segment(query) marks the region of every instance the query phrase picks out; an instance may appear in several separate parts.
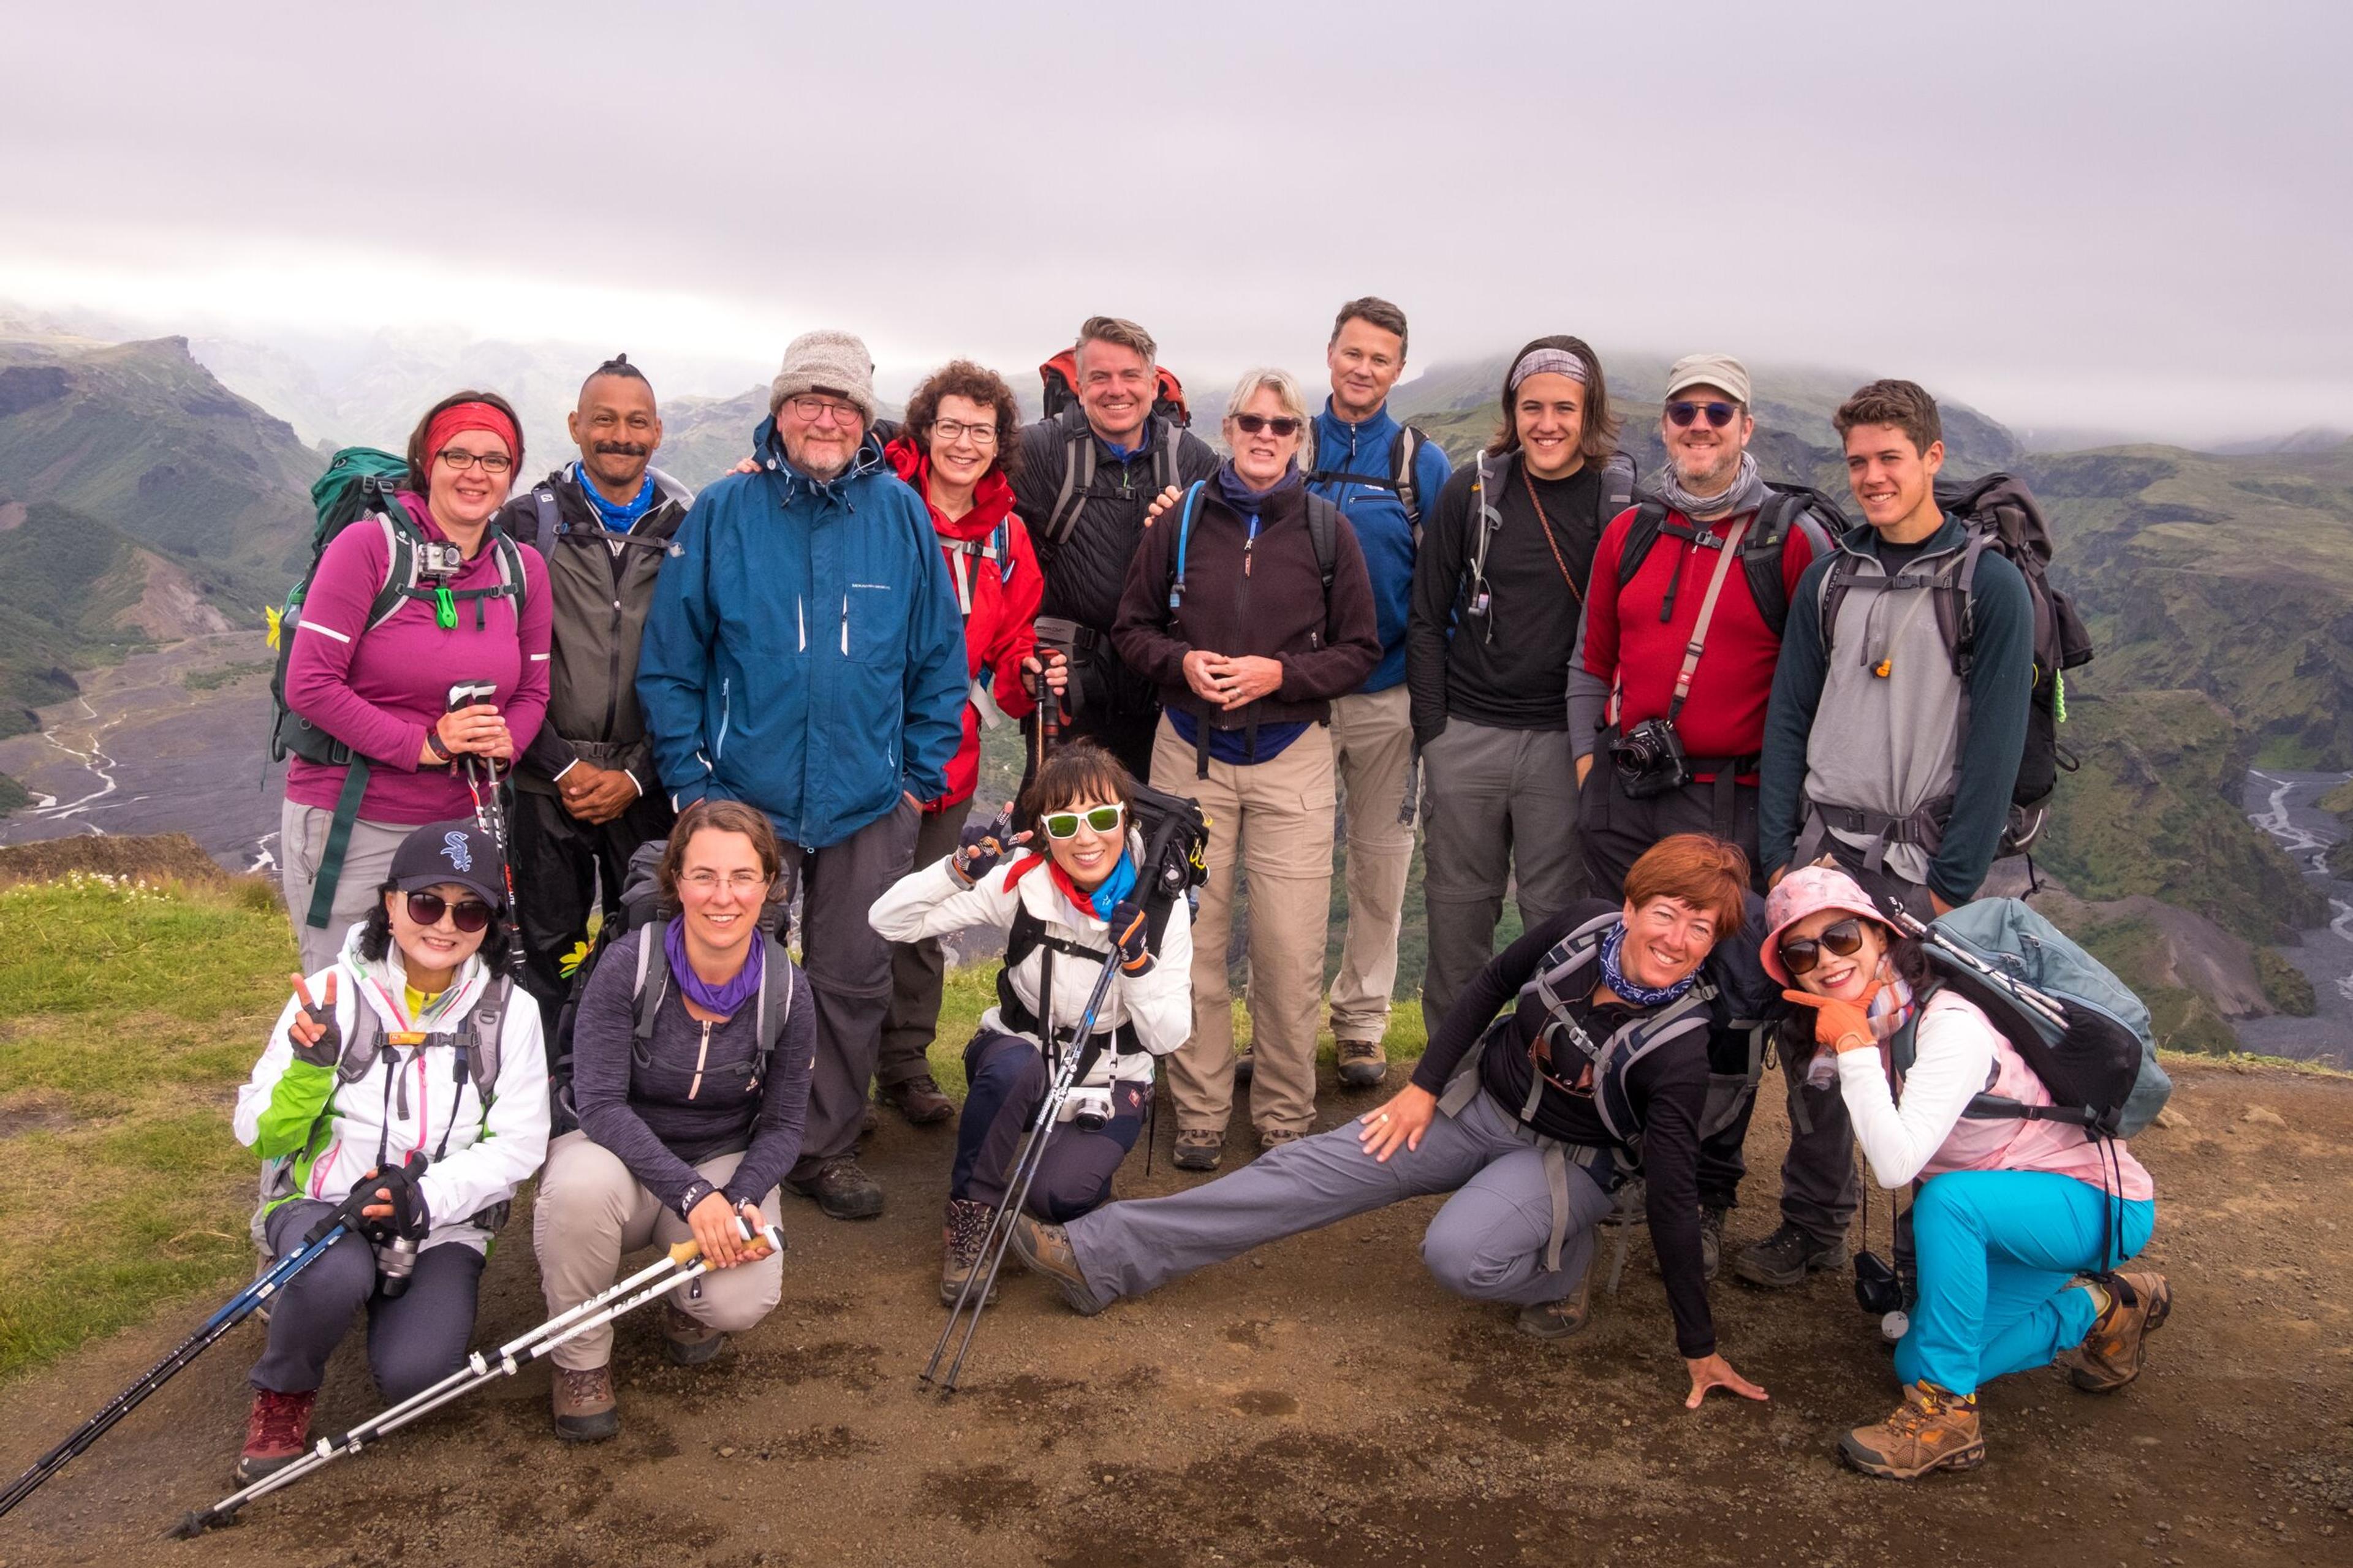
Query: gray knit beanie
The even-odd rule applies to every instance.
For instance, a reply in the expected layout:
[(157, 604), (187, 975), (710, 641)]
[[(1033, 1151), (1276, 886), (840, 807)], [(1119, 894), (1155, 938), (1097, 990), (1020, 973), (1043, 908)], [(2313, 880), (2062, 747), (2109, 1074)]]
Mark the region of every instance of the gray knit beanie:
[(833, 330), (816, 330), (797, 336), (786, 348), (779, 373), (772, 383), (770, 407), (773, 416), (786, 398), (821, 389), (838, 395), (857, 406), (870, 428), (875, 420), (876, 404), (872, 384), (872, 363), (863, 341), (852, 333)]

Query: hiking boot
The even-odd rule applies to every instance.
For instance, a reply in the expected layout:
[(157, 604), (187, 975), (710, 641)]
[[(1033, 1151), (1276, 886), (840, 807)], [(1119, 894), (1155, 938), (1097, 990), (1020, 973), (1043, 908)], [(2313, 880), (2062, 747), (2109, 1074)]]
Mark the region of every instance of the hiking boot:
[(1336, 1042), (1335, 1054), (1338, 1081), (1346, 1088), (1368, 1088), (1379, 1084), (1386, 1076), (1388, 1062), (1382, 1047), (1378, 1042), (1344, 1039)]
[(1522, 1307), (1514, 1324), (1521, 1332), (1543, 1340), (1563, 1340), (1582, 1331), (1589, 1319), (1589, 1304), (1593, 1269), (1590, 1262), (1573, 1290), (1565, 1299)]
[(875, 1135), (879, 1130), (880, 1123), (878, 1110), (871, 1101), (863, 1110), (859, 1137), (861, 1142)]
[(1823, 1242), (1786, 1221), (1770, 1236), (1741, 1251), (1732, 1261), (1733, 1272), (1743, 1280), (1769, 1289), (1784, 1289), (1800, 1284), (1810, 1271), (1841, 1269), (1848, 1266), (1849, 1253), (1843, 1239)]
[(602, 1441), (617, 1435), (618, 1426), (613, 1382), (608, 1365), (577, 1370), (554, 1367), (551, 1393), (551, 1410), (554, 1430), (561, 1440), (570, 1443)]
[(1718, 1276), (1721, 1255), (1723, 1231), (1727, 1213), (1724, 1207), (1704, 1206), (1702, 1210), (1702, 1236), (1701, 1240), (1704, 1280), (1712, 1283)]
[(1261, 1152), (1269, 1152), (1298, 1142), (1306, 1134), (1297, 1130), (1276, 1128), (1261, 1128), (1256, 1131)]
[[(954, 1307), (965, 1289), (967, 1281), (983, 1262), (982, 1250), (994, 1212), (992, 1205), (975, 1200), (952, 1199), (947, 1200), (944, 1230), (943, 1267), (939, 1289), (941, 1305)], [(985, 1304), (994, 1304), (997, 1292), (992, 1283)]]
[(1925, 1382), (1907, 1387), (1905, 1403), (1880, 1424), (1851, 1430), (1841, 1440), (1839, 1450), (1845, 1462), (1866, 1474), (1886, 1479), (1913, 1479), (1937, 1469), (1968, 1470), (1982, 1462), (1985, 1452), (1976, 1396), (1957, 1396)]
[(681, 1366), (699, 1366), (709, 1363), (719, 1354), (727, 1338), (723, 1331), (706, 1326), (672, 1302), (664, 1302), (662, 1333), (664, 1354), (671, 1363)]
[(2123, 1387), (2138, 1377), (2146, 1362), (2146, 1337), (2161, 1327), (2170, 1313), (2170, 1289), (2161, 1273), (2132, 1272), (2115, 1275), (2105, 1284), (2111, 1302), (2080, 1344), (2058, 1355), (2055, 1363), (2069, 1370), (2070, 1380), (2077, 1389), (2090, 1393), (2107, 1393)]
[(1235, 1052), (1234, 1081), (1238, 1084), (1246, 1084), (1250, 1081), (1254, 1068), (1254, 1057), (1251, 1047), (1245, 1047)]
[(1217, 1170), (1221, 1159), (1224, 1136), (1219, 1131), (1198, 1130), (1178, 1130), (1175, 1140), (1173, 1162), (1179, 1170), (1204, 1172)]
[(1011, 1247), (1027, 1268), (1054, 1282), (1066, 1303), (1080, 1315), (1092, 1316), (1103, 1310), (1081, 1269), (1062, 1226), (1040, 1224), (1025, 1214), (1016, 1216), (1012, 1226)]
[(883, 1086), (878, 1089), (878, 1100), (896, 1110), (912, 1126), (927, 1126), (944, 1121), (955, 1114), (955, 1104), (944, 1095), (930, 1074), (923, 1074), (900, 1083)]
[(285, 1468), (306, 1452), (308, 1429), (317, 1397), (317, 1390), (290, 1394), (257, 1389), (243, 1450), (233, 1472), (239, 1485), (248, 1485)]
[(843, 1154), (823, 1162), (814, 1176), (806, 1180), (787, 1179), (784, 1184), (798, 1194), (814, 1199), (827, 1217), (846, 1221), (875, 1218), (881, 1214), (885, 1203), (882, 1186), (861, 1168), (854, 1154)]

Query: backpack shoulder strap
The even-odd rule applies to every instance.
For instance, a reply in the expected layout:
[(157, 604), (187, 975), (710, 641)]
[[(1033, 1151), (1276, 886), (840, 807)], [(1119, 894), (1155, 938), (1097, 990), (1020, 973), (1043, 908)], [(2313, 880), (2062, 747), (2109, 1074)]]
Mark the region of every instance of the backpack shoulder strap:
[(1161, 437), (1154, 446), (1154, 494), (1158, 494), (1180, 481), (1179, 450), (1184, 430), (1173, 417), (1161, 416)]
[(1743, 561), (1750, 594), (1769, 630), (1778, 638), (1787, 625), (1788, 596), (1782, 573), (1782, 562), (1789, 532), (1800, 532), (1809, 540), (1815, 558), (1827, 553), (1835, 546), (1829, 531), (1817, 520), (1810, 497), (1806, 492), (1777, 489), (1768, 494), (1743, 546)]
[(1180, 605), (1186, 586), (1185, 578), (1189, 535), (1198, 500), (1205, 489), (1207, 481), (1198, 480), (1186, 488), (1180, 510), (1176, 549), (1173, 557), (1173, 567), (1167, 595), (1167, 610), (1173, 614)]
[(1637, 464), (1630, 453), (1620, 450), (1613, 453), (1604, 465), (1599, 493), (1599, 528), (1604, 528), (1620, 513), (1633, 504), (1638, 472)]
[(503, 586), (511, 590), (519, 624), (528, 595), (528, 570), (519, 544), (502, 531), (492, 525), (491, 541), (496, 551)]
[(1057, 496), (1043, 523), (1042, 535), (1056, 548), (1068, 542), (1093, 482), (1095, 468), (1095, 445), (1082, 417), (1072, 419), (1068, 413), (1058, 416), (1063, 426), (1063, 475)]
[(1336, 536), (1341, 515), (1337, 508), (1310, 493), (1305, 497), (1307, 527), (1320, 573), (1322, 588), (1327, 602), (1336, 572)]
[(1470, 575), (1474, 584), (1484, 583), (1486, 563), (1492, 541), (1503, 521), (1498, 505), (1489, 495), (1489, 474), (1487, 455), (1482, 451), (1474, 458), (1474, 475), (1472, 496), (1475, 524), (1478, 531), (1472, 549)]
[(1971, 612), (1975, 579), (1981, 556), (1996, 541), (1996, 530), (1989, 525), (1972, 521), (1968, 526), (1968, 543), (1957, 563), (1939, 575), (1934, 605), (1939, 628), (1950, 653), (1954, 674), (1966, 680), (1974, 658), (1974, 618)]
[(551, 485), (543, 482), (533, 489), (536, 525), (535, 546), (543, 560), (551, 559), (555, 538), (563, 529), (558, 501)]
[(1835, 551), (1831, 567), (1822, 579), (1819, 606), (1820, 633), (1826, 656), (1832, 650), (1839, 615), (1844, 599), (1853, 584), (1859, 568), (1853, 552), (1841, 548)]
[(1429, 443), (1427, 435), (1413, 425), (1403, 425), (1391, 445), (1391, 484), (1405, 511), (1418, 551), (1422, 534), (1422, 518), (1414, 471), (1420, 449)]
[(512, 983), (510, 975), (499, 974), (486, 986), (464, 1026), (459, 1044), (466, 1052), (468, 1071), (486, 1116), (493, 1101), (502, 1060), (503, 1026), (512, 999)]
[(789, 953), (773, 935), (763, 932), (761, 938), (765, 945), (763, 976), (755, 1005), (755, 1036), (759, 1056), (757, 1075), (764, 1085), (768, 1079), (771, 1061), (789, 1019), (793, 999), (792, 967)]
[(354, 993), (353, 999), (354, 1006), (353, 1026), (348, 1032), (342, 1056), (337, 1064), (336, 1072), (339, 1083), (344, 1085), (355, 1083), (365, 1078), (373, 1068), (381, 1053), (384, 1033), (374, 1008), (365, 998)]
[(1645, 500), (1640, 507), (1620, 550), (1617, 579), (1620, 589), (1624, 589), (1639, 572), (1649, 552), (1659, 537), (1669, 511), (1662, 501)]
[(659, 966), (659, 982), (650, 989), (646, 983), (653, 967), (650, 955), (665, 942), (668, 921), (666, 918), (657, 918), (643, 928), (632, 985), (634, 1019), (633, 1037), (640, 1052), (649, 1047), (659, 1005), (667, 994), (669, 976), (667, 962)]
[(371, 604), (365, 626), (371, 631), (386, 621), (413, 593), (417, 583), (418, 548), (423, 535), (396, 500), (377, 510), (378, 522), (384, 532), (387, 549), (386, 578)]

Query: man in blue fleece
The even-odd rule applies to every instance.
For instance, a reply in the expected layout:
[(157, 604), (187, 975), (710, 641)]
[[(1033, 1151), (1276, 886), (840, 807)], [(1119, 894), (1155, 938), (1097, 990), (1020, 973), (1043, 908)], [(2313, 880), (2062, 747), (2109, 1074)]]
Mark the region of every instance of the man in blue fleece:
[(804, 894), (802, 960), (818, 1013), (816, 1059), (802, 1154), (786, 1184), (838, 1219), (879, 1215), (883, 1191), (854, 1157), (891, 987), (888, 948), (866, 920), (871, 902), (910, 868), (921, 803), (946, 793), (945, 769), (959, 742), (966, 675), (958, 606), (923, 500), (887, 467), (867, 436), (875, 414), (871, 363), (862, 341), (847, 332), (819, 330), (794, 339), (772, 387), (771, 416), (755, 432), (756, 473), (729, 475), (702, 492), (676, 536), (681, 555), (661, 573), (640, 657), (638, 686), (660, 778), (678, 808), (706, 795), (742, 800), (767, 813), (785, 845), (785, 900), (797, 881)]

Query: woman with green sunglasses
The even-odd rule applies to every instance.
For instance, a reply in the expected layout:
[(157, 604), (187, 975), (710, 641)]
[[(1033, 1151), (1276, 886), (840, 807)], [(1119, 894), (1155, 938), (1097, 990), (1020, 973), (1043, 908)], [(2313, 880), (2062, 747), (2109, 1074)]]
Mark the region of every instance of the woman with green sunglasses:
[(980, 926), (1008, 933), (997, 998), (964, 1053), (967, 1083), (944, 1227), (943, 1304), (952, 1304), (965, 1287), (1025, 1131), (1043, 1100), (1059, 1058), (1044, 1040), (1067, 1049), (1103, 965), (1120, 965), (1094, 1026), (1103, 1051), (1070, 1099), (1023, 1206), (1051, 1224), (1086, 1213), (1107, 1199), (1113, 1173), (1139, 1137), (1156, 1058), (1182, 1047), (1191, 1030), (1189, 911), (1181, 899), (1171, 905), (1163, 931), (1150, 932), (1139, 876), (1141, 840), (1132, 816), (1134, 780), (1106, 751), (1082, 742), (1054, 752), (1040, 766), (1019, 809), (967, 827), (956, 852), (904, 877), (874, 904), (870, 922), (888, 941), (909, 943)]

